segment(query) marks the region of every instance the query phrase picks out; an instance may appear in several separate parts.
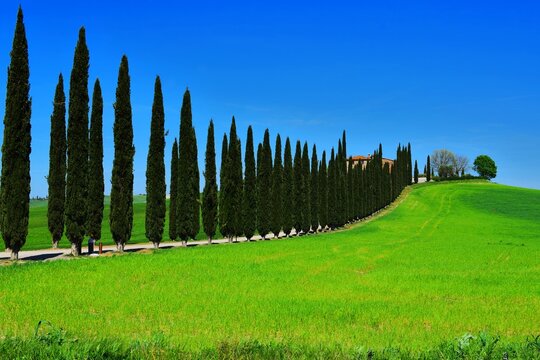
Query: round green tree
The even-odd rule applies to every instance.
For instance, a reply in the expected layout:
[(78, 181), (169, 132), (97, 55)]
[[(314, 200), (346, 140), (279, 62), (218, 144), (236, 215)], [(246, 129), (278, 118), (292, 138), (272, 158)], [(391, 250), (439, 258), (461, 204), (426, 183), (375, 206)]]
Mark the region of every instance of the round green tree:
[(497, 167), (493, 159), (487, 155), (479, 155), (475, 160), (473, 164), (473, 170), (477, 172), (480, 176), (489, 180), (496, 177), (497, 173)]

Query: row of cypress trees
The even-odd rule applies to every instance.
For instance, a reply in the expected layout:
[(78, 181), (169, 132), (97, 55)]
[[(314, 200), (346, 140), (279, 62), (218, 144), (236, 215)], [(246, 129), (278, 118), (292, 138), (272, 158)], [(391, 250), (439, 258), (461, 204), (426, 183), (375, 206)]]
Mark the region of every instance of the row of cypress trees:
[[(293, 158), (291, 141), (288, 137), (283, 148), (281, 137), (277, 134), (273, 155), (268, 128), (255, 154), (252, 128), (248, 127), (243, 168), (241, 143), (233, 116), (229, 136), (223, 136), (219, 193), (217, 183), (213, 120), (209, 124), (204, 171), (205, 185), (201, 199), (196, 135), (192, 122), (190, 91), (186, 89), (183, 99), (180, 121), (179, 141), (175, 140), (172, 147), (169, 225), (169, 238), (185, 241), (195, 238), (200, 229), (201, 203), (203, 228), (210, 241), (219, 229), (230, 240), (245, 235), (249, 240), (258, 232), (264, 240), (269, 234), (302, 234), (339, 227), (351, 221), (368, 216), (391, 202), (411, 180), (411, 147), (398, 147), (397, 157), (392, 166), (382, 158), (382, 145), (365, 166), (353, 166), (353, 161), (347, 161), (346, 132), (328, 159), (325, 151), (319, 161), (316, 146), (309, 152), (308, 144), (297, 141)], [(80, 28), (70, 80), (67, 134), (66, 129), (66, 99), (62, 73), (58, 77), (51, 119), (48, 225), (54, 248), (64, 233), (72, 244), (72, 253), (78, 256), (85, 236), (100, 240), (104, 206), (103, 149), (102, 125), (103, 103), (99, 78), (94, 84), (90, 122), (88, 88), (89, 52), (86, 42), (85, 28)], [(30, 178), (30, 112), (28, 50), (21, 7), (19, 9), (8, 76), (0, 193), (0, 227), (5, 244), (15, 259), (26, 238), (28, 229)], [(133, 224), (133, 168), (134, 148), (128, 59), (124, 54), (121, 61), (116, 92), (114, 131), (115, 148), (112, 175), (110, 225), (112, 236), (120, 252), (130, 238)], [(160, 77), (156, 77), (146, 175), (147, 201), (145, 225), (147, 238), (157, 247), (163, 236), (166, 212), (164, 108)]]
[[(248, 127), (244, 157), (244, 166), (242, 166), (241, 142), (237, 134), (236, 123), (233, 116), (229, 134), (223, 135), (220, 180), (221, 187), (219, 197), (217, 191), (213, 121), (209, 124), (205, 162), (205, 188), (202, 201), (203, 228), (210, 242), (219, 226), (222, 235), (231, 240), (244, 235), (249, 241), (257, 233), (264, 239), (271, 234), (275, 236), (307, 233), (335, 228), (370, 215), (386, 206), (400, 194), (404, 187), (412, 183), (411, 153), (410, 144), (406, 147), (398, 146), (396, 160), (390, 161), (383, 159), (381, 145), (364, 167), (347, 159), (346, 134), (339, 140), (337, 153), (332, 149), (328, 163), (325, 151), (319, 162), (316, 145), (309, 154), (308, 143), (296, 142), (294, 159), (292, 155), (291, 141), (288, 137), (283, 148), (280, 134), (276, 136), (273, 157), (269, 129), (265, 131), (262, 143), (258, 144), (255, 163), (255, 156), (252, 127)], [(171, 172), (178, 168), (173, 155)], [(181, 216), (171, 211), (171, 218)], [(177, 239), (172, 231), (169, 238)]]

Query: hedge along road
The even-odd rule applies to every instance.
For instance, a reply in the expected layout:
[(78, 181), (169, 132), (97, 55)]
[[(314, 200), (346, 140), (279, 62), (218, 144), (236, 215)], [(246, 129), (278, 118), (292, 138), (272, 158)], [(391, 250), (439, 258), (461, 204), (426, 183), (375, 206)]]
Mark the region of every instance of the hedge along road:
[[(19, 253), (19, 261), (47, 261), (65, 259), (72, 259), (70, 248), (58, 248), (54, 249), (51, 248), (47, 249), (39, 249), (26, 251), (22, 250)], [(334, 230), (335, 231), (342, 231), (354, 226), (384, 215), (395, 208), (398, 204), (404, 200), (411, 191), (411, 187), (406, 187), (398, 198), (391, 204), (379, 211), (367, 217), (347, 225), (343, 228)], [(190, 246), (210, 245), (209, 240), (197, 240), (190, 241), (186, 244), (180, 241), (165, 241), (160, 243), (160, 249), (166, 249)], [(134, 243), (127, 243), (124, 249), (125, 252), (135, 252), (154, 248), (152, 243), (148, 242), (138, 242)], [(102, 245), (102, 255), (109, 256), (116, 251), (116, 245)], [(100, 256), (98, 244), (96, 243), (92, 254), (88, 254), (88, 246), (82, 248), (83, 255), (94, 257)], [(0, 262), (5, 262), (9, 260), (10, 254), (7, 250), (0, 253)], [(211, 243), (213, 245), (229, 243), (229, 239), (213, 239)], [(233, 242), (244, 242), (248, 240), (244, 237), (239, 237)], [(251, 241), (258, 241), (262, 240), (259, 235), (255, 235)], [(278, 239), (287, 238), (282, 231)], [(275, 237), (268, 236), (265, 240), (276, 240)], [(293, 229), (292, 236), (296, 235)], [(309, 234), (310, 237), (318, 234)], [(328, 233), (326, 231), (318, 233)]]

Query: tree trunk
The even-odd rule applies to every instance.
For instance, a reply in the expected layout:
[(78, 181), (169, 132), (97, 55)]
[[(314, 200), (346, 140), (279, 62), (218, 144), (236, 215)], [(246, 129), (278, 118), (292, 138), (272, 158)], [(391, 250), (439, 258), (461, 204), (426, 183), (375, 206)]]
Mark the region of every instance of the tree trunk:
[(53, 249), (57, 249), (58, 247), (58, 242), (60, 241), (56, 240), (53, 240), (52, 243), (52, 247)]
[(159, 249), (159, 244), (161, 243), (157, 242), (153, 242), (153, 248), (155, 249)]
[(208, 239), (208, 245), (211, 245), (212, 243), (212, 239), (210, 236)]
[(76, 257), (80, 255), (81, 251), (80, 250), (80, 245), (79, 247), (77, 243), (72, 243), (71, 246), (71, 254)]
[(13, 251), (11, 251), (10, 258), (10, 260), (18, 260), (18, 250), (17, 252)]
[(119, 252), (121, 252), (121, 254), (124, 250), (124, 244), (122, 243), (116, 243), (116, 249), (117, 247), (116, 251)]

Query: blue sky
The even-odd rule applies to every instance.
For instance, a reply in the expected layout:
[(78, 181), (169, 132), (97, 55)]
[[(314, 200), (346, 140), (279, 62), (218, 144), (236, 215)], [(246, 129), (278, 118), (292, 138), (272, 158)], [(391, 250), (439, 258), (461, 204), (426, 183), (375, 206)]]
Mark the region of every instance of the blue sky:
[[(90, 85), (99, 77), (103, 88), (106, 193), (110, 190), (113, 147), (112, 141), (113, 107), (118, 68), (123, 53), (129, 57), (135, 145), (135, 193), (145, 193), (145, 172), (155, 75), (161, 75), (165, 102), (167, 137), (166, 159), (168, 176), (171, 145), (179, 130), (179, 114), (183, 92), (188, 86), (191, 91), (194, 121), (199, 147), (199, 166), (202, 171), (208, 121), (213, 117), (216, 127), (216, 146), (219, 158), (222, 136), (235, 115), (243, 144), (248, 124), (253, 124), (256, 141), (261, 141), (264, 129), (269, 128), (273, 139), (276, 133), (317, 144), (319, 151), (334, 147), (343, 129), (347, 130), (349, 154), (368, 154), (382, 141), (385, 156), (393, 157), (398, 143), (412, 142), (413, 155), (422, 169), (427, 155), (437, 148), (446, 148), (473, 160), (479, 153), (493, 156), (499, 168), (497, 182), (540, 189), (540, 21), (540, 3), (531, 1), (510, 3), (506, 1), (473, 2), (467, 1), (293, 2), (253, 2), (161, 1), (157, 6), (149, 1), (22, 1), (29, 44), (32, 106), (32, 150), (31, 161), (32, 195), (46, 196), (50, 118), (55, 85), (60, 71), (69, 79), (78, 29), (85, 25), (90, 53)], [(0, 4), (0, 68), (7, 69), (19, 1), (4, 0)], [(4, 114), (6, 71), (0, 71), (0, 115)]]

